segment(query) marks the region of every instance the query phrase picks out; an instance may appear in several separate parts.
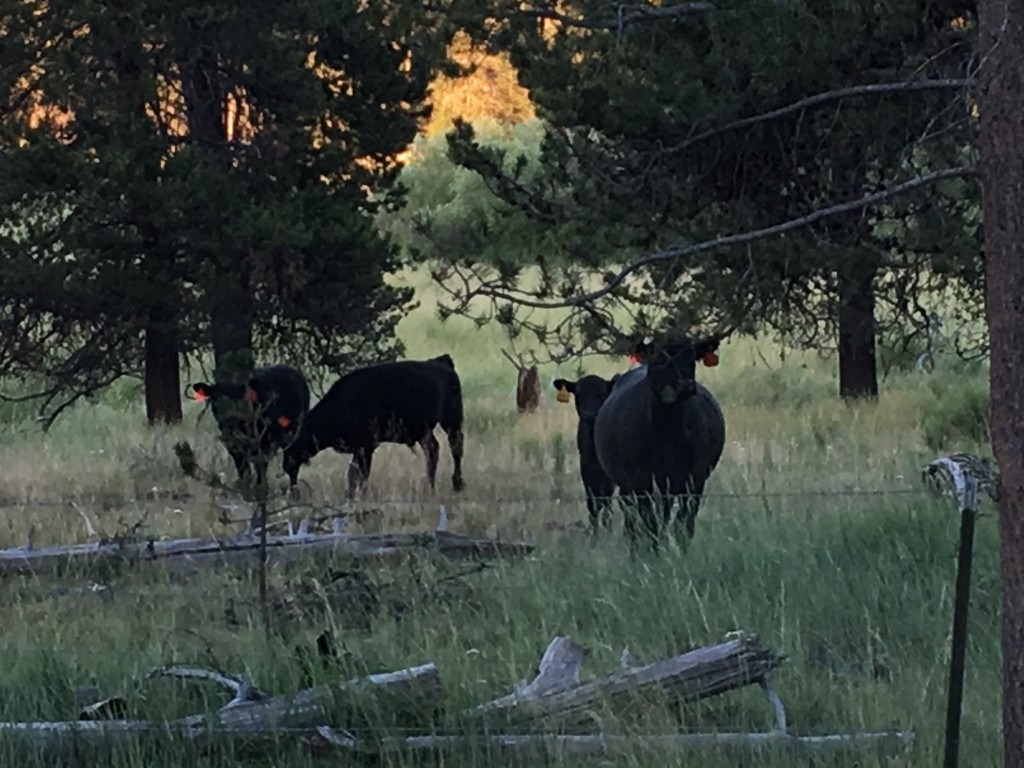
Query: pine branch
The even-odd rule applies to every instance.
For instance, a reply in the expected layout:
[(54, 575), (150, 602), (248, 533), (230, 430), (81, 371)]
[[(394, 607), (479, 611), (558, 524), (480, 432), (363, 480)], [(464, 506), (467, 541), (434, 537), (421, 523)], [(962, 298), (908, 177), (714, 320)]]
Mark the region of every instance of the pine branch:
[(675, 19), (683, 16), (710, 12), (715, 10), (714, 4), (709, 2), (685, 2), (667, 6), (633, 6), (631, 10), (625, 11), (630, 6), (620, 5), (616, 6), (618, 13), (614, 19), (600, 20), (569, 16), (548, 8), (525, 8), (520, 11), (525, 16), (556, 21), (567, 26), (579, 28), (594, 29), (621, 30), (632, 23), (667, 19)]
[(945, 78), (856, 85), (824, 92), (807, 97), (770, 111), (737, 120), (702, 132), (686, 139), (680, 144), (673, 147), (671, 151), (680, 151), (710, 138), (759, 123), (768, 121), (824, 103), (852, 97), (944, 89), (958, 90), (970, 88), (976, 81), (972, 78)]
[(465, 305), (478, 296), (505, 301), (524, 307), (540, 309), (558, 309), (582, 306), (612, 293), (627, 277), (646, 266), (668, 262), (723, 247), (739, 245), (801, 229), (823, 219), (863, 209), (921, 187), (948, 179), (972, 176), (978, 173), (974, 165), (967, 165), (944, 169), (920, 175), (872, 194), (849, 201), (817, 209), (800, 217), (759, 229), (723, 236), (693, 244), (674, 246), (652, 253), (626, 264), (600, 289), (559, 301), (541, 301), (531, 298), (529, 293), (517, 291), (512, 292), (492, 287), (486, 283), (461, 296)]

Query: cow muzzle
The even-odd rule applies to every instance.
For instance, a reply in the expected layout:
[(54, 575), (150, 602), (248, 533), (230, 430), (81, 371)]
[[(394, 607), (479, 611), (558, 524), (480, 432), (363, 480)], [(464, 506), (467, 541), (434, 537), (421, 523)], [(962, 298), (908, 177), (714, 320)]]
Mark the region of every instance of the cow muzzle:
[(665, 404), (673, 404), (681, 400), (684, 400), (692, 396), (696, 393), (696, 385), (693, 383), (682, 383), (675, 385), (663, 385), (657, 392), (658, 399)]

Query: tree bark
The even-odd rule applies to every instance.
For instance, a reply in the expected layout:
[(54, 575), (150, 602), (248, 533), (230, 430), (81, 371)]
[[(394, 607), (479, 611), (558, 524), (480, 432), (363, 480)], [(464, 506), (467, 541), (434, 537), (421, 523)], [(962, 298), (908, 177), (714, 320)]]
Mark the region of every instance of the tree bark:
[(1024, 460), (1024, 387), (1020, 386), (1024, 370), (1024, 163), (1020, 154), (1024, 143), (1024, 70), (1020, 67), (1024, 54), (1024, 5), (1006, 0), (984, 0), (978, 4), (981, 43), (979, 81), (981, 183), (986, 274), (986, 307), (990, 338), (990, 430), (999, 471), (999, 513), (1002, 584), (1003, 717), (1004, 763), (1007, 768), (1024, 767)]
[(179, 423), (182, 416), (178, 329), (174, 318), (160, 317), (160, 313), (153, 311), (145, 331), (144, 351), (145, 357), (144, 381), (147, 421), (152, 425), (160, 423)]
[(253, 348), (251, 314), (251, 297), (248, 284), (248, 270), (239, 264), (235, 274), (222, 274), (217, 286), (216, 293), (212, 298), (216, 302), (211, 310), (212, 339), (214, 351), (214, 377), (217, 382), (244, 381), (255, 364)]
[(874, 269), (852, 264), (839, 274), (839, 373), (840, 397), (845, 398), (877, 398), (878, 392), (876, 354)]
[[(242, 255), (234, 251), (210, 253), (210, 263), (214, 266), (207, 289), (214, 353), (214, 380), (220, 382), (243, 381), (253, 366), (252, 331), (252, 302), (248, 264)], [(210, 164), (230, 166), (231, 158), (227, 151), (226, 84), (211, 74), (219, 71), (214, 41), (204, 40), (197, 24), (193, 21), (189, 23), (193, 34), (191, 57), (179, 63), (182, 74), (183, 92), (188, 118), (190, 136)]]

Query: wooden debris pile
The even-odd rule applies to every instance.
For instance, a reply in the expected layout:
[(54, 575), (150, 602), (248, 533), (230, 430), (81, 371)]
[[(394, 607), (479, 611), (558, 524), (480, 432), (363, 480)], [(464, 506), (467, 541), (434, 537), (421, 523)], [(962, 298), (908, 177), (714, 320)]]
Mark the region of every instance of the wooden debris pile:
[[(713, 746), (743, 749), (775, 747), (821, 750), (870, 748), (889, 755), (908, 747), (914, 735), (896, 732), (801, 736), (788, 732), (783, 704), (768, 683), (768, 677), (785, 658), (764, 647), (754, 635), (734, 634), (721, 642), (640, 666), (631, 666), (625, 653), (621, 668), (590, 681), (580, 682), (580, 669), (588, 650), (567, 637), (557, 636), (546, 649), (533, 680), (515, 685), (514, 692), (456, 714), (450, 721), (458, 726), (442, 728), (437, 725), (442, 695), (442, 681), (435, 664), (428, 662), (407, 668), (304, 689), (291, 696), (272, 696), (231, 675), (199, 668), (174, 666), (156, 669), (146, 677), (172, 677), (213, 682), (230, 692), (232, 699), (215, 713), (192, 715), (165, 723), (127, 718), (131, 703), (123, 695), (82, 706), (77, 722), (0, 722), (0, 740), (58, 755), (83, 748), (112, 749), (145, 738), (169, 738), (207, 745), (225, 741), (264, 742), (297, 739), (314, 751), (380, 755), (387, 752), (434, 751), (461, 748), (511, 749), (524, 748), (581, 753), (602, 753), (641, 746), (649, 750)], [(629, 735), (605, 733), (600, 713), (610, 716), (641, 701), (664, 703), (691, 702), (755, 683), (763, 687), (775, 712), (776, 728), (763, 733), (732, 733)], [(386, 713), (404, 725), (416, 721), (418, 734), (381, 724), (372, 728), (357, 728), (358, 712)], [(339, 713), (352, 713), (352, 722), (338, 722)]]

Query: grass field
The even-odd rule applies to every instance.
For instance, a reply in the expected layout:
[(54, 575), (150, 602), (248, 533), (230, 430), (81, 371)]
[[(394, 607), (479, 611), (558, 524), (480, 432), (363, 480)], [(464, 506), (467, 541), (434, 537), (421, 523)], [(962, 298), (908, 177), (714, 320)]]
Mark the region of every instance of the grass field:
[[(69, 573), (60, 579), (6, 578), (0, 586), (4, 620), (0, 624), (0, 720), (64, 719), (74, 716), (73, 687), (93, 683), (109, 694), (132, 690), (131, 675), (171, 661), (211, 665), (245, 675), (262, 689), (283, 694), (308, 684), (294, 649), (329, 628), (346, 652), (339, 669), (310, 672), (316, 681), (434, 661), (442, 674), (447, 712), (506, 693), (514, 681), (529, 677), (550, 638), (564, 632), (591, 649), (582, 672), (588, 678), (613, 670), (625, 645), (638, 663), (718, 640), (732, 629), (751, 631), (788, 658), (773, 679), (796, 732), (913, 729), (918, 739), (909, 753), (885, 765), (927, 766), (940, 763), (958, 520), (952, 504), (924, 495), (919, 468), (946, 449), (988, 453), (976, 415), (984, 412), (985, 370), (942, 360), (935, 374), (892, 373), (877, 404), (846, 406), (837, 402), (834, 361), (790, 350), (783, 361), (773, 345), (741, 338), (725, 344), (718, 368), (700, 370), (701, 379), (720, 399), (727, 418), (728, 442), (698, 519), (695, 546), (634, 562), (629, 559), (620, 528), (596, 542), (560, 526), (585, 519), (574, 445), (575, 412), (550, 396), (554, 368), (543, 369), (544, 401), (538, 414), (518, 417), (512, 395), (515, 373), (501, 355), (498, 331), (436, 321), (429, 297), (399, 328), (411, 358), (451, 352), (464, 382), (467, 416), (466, 492), (452, 495), (447, 445), (443, 445), (437, 494), (426, 489), (422, 456), (392, 445), (376, 456), (367, 507), (381, 510), (352, 530), (419, 529), (435, 526), (439, 502), (447, 505), (452, 530), (536, 539), (537, 554), (449, 582), (428, 601), (415, 588), (460, 568), (430, 559), (370, 571), (402, 605), (360, 629), (342, 608), (328, 604), (286, 618), (270, 642), (262, 634), (251, 575), (216, 573), (183, 581), (148, 569), (124, 573)], [(227, 497), (182, 477), (170, 447), (180, 438), (191, 441), (202, 464), (233, 480), (233, 467), (198, 404), (187, 403), (185, 423), (173, 429), (147, 430), (137, 386), (125, 383), (96, 402), (72, 409), (44, 437), (30, 419), (10, 416), (0, 439), (0, 546), (21, 546), (31, 531), (35, 544), (86, 540), (83, 513), (103, 536), (137, 529), (167, 536), (224, 532), (214, 502)], [(962, 745), (964, 766), (1000, 765), (998, 548), (994, 515), (979, 522), (970, 621)], [(773, 716), (760, 691), (734, 691), (677, 715), (642, 705), (606, 726), (611, 732), (770, 729)], [(611, 754), (603, 765), (878, 766), (870, 753), (810, 761), (768, 753), (738, 761), (711, 752), (664, 754)], [(152, 683), (133, 705), (132, 716), (172, 717), (220, 705), (220, 694), (178, 684)], [(304, 474), (304, 498), (323, 501), (342, 498), (347, 457), (323, 453)], [(321, 761), (296, 746), (283, 745), (275, 752), (204, 754), (201, 764), (305, 765)], [(198, 756), (156, 743), (118, 755), (116, 765), (193, 765)], [(276, 595), (322, 572), (312, 565), (269, 575)], [(91, 578), (113, 586), (112, 597), (52, 594), (55, 584), (81, 586)], [(836, 674), (815, 663), (823, 648), (849, 666), (880, 672)], [(436, 761), (453, 765), (495, 765), (494, 757), (474, 751)], [(0, 737), (0, 760), (32, 765), (32, 755), (13, 756)], [(555, 755), (550, 765), (591, 765), (592, 760)], [(538, 756), (506, 756), (501, 763), (542, 764)], [(624, 363), (605, 359), (587, 370), (609, 373)], [(377, 724), (369, 717), (345, 726), (358, 733)], [(239, 617), (236, 625), (224, 620), (229, 604)], [(426, 762), (393, 756), (388, 765)]]

